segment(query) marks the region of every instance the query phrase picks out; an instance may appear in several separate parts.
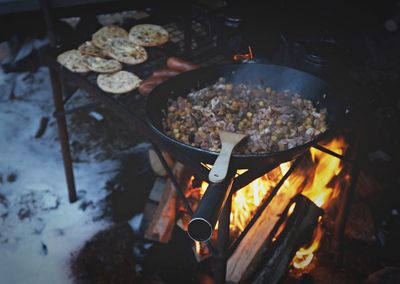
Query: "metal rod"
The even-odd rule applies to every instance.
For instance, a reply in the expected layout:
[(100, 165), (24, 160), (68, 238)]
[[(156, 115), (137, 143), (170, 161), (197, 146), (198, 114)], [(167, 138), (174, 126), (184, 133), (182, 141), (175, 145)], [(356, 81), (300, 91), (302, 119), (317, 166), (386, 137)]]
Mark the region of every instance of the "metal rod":
[(50, 8), (49, 1), (47, 0), (39, 0), (41, 9), (44, 16), (47, 32), (49, 39), (50, 44), (53, 48), (54, 47), (57, 45), (56, 35), (55, 37), (54, 23), (50, 12)]
[(353, 161), (347, 157), (343, 155), (339, 154), (324, 147), (318, 144), (314, 144), (312, 147), (323, 152), (335, 157), (339, 159), (350, 163), (355, 162)]
[(230, 247), (228, 257), (230, 257), (248, 232), (258, 219), (271, 201), (275, 196), (281, 187), (287, 179), (297, 167), (299, 165), (303, 158), (308, 152), (304, 153), (306, 154), (303, 154), (295, 160), (289, 169), (279, 182), (271, 192), (262, 204), (258, 208), (256, 212), (253, 217), (243, 231)]
[[(62, 154), (66, 179), (67, 183), (69, 199), (70, 203), (77, 201), (77, 195), (76, 191), (74, 175), (73, 170), (72, 160), (69, 143), (69, 138), (67, 126), (65, 116), (57, 116), (56, 119), (58, 126), (58, 131)], [(59, 73), (51, 68), (50, 71), (50, 76), (53, 93), (53, 97), (55, 109), (55, 113), (60, 113), (64, 112), (64, 108), (62, 100), (62, 88)]]
[(65, 97), (63, 101), (63, 104), (66, 105), (71, 98), (74, 97), (77, 92), (72, 92), (66, 96)]
[(173, 172), (164, 158), (161, 152), (157, 146), (153, 144), (153, 147), (155, 151), (163, 166), (167, 172), (168, 176), (173, 184), (178, 195), (183, 203), (184, 206), (190, 216), (194, 215), (193, 214), (193, 211), (188, 201), (179, 185), (175, 176)]
[(227, 254), (229, 246), (230, 234), (230, 217), (232, 201), (232, 194), (230, 194), (226, 202), (223, 210), (219, 219), (218, 235), (217, 240), (217, 253), (214, 257), (215, 265), (214, 276), (216, 284), (223, 284), (226, 282), (226, 278), (227, 262), (228, 258)]

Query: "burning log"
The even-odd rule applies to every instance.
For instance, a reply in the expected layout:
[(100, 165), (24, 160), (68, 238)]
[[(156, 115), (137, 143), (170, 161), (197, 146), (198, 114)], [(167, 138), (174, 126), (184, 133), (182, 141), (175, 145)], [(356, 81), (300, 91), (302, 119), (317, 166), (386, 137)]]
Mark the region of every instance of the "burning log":
[[(148, 239), (164, 243), (168, 243), (171, 237), (172, 232), (175, 225), (176, 220), (177, 202), (177, 195), (176, 190), (173, 184), (169, 178), (166, 183), (165, 189), (162, 195), (158, 206), (149, 225), (145, 231), (145, 237)], [(177, 179), (178, 183), (181, 188), (185, 188), (190, 180), (191, 175), (189, 171), (180, 163), (176, 163), (173, 169), (173, 172)]]
[(323, 214), (323, 210), (316, 205), (306, 197), (299, 195), (294, 200), (295, 206), (293, 211), (287, 220), (285, 227), (272, 244), (264, 247), (262, 254), (264, 256), (256, 267), (261, 269), (253, 278), (254, 283), (270, 283), (268, 284), (278, 283), (287, 272), (291, 261), (297, 250), (312, 239), (313, 232), (317, 225), (319, 219)]
[(260, 253), (265, 246), (270, 242), (273, 236), (273, 231), (276, 223), (280, 220), (282, 215), (290, 201), (297, 193), (296, 186), (288, 187), (283, 186), (269, 204), (255, 223), (246, 234), (228, 261), (227, 266), (227, 282), (238, 283), (243, 283), (243, 279), (249, 278), (249, 273), (253, 272), (252, 268), (260, 261)]

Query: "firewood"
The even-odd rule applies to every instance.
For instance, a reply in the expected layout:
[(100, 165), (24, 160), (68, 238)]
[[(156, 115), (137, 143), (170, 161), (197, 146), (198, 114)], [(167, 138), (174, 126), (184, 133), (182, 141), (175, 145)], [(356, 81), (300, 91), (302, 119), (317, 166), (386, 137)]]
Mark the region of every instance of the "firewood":
[[(168, 243), (171, 237), (173, 229), (175, 225), (176, 220), (177, 200), (177, 195), (176, 190), (173, 184), (169, 178), (166, 183), (166, 186), (158, 206), (148, 227), (145, 232), (145, 237), (148, 239), (164, 243)], [(176, 163), (173, 168), (173, 172), (177, 179), (178, 184), (181, 188), (185, 188), (189, 182), (191, 175), (189, 171), (180, 163)]]
[(151, 190), (147, 201), (143, 212), (143, 218), (140, 231), (143, 232), (148, 228), (152, 220), (159, 203), (161, 200), (162, 195), (166, 187), (166, 181), (164, 178), (158, 177), (155, 181)]
[[(155, 174), (162, 177), (166, 177), (167, 176), (167, 172), (161, 162), (154, 149), (149, 149), (148, 153), (150, 165)], [(174, 161), (172, 157), (166, 152), (162, 152), (162, 154), (168, 165), (171, 167), (174, 165)]]
[(296, 205), (293, 212), (288, 218), (282, 232), (278, 235), (276, 239), (271, 245), (265, 246), (261, 252), (261, 261), (253, 269), (258, 272), (252, 276), (252, 283), (257, 284), (267, 283), (272, 284), (279, 283), (286, 274), (292, 259), (298, 249), (312, 240), (313, 232), (317, 225), (319, 217), (323, 215), (323, 210), (316, 205), (306, 197), (300, 195), (295, 198)]
[(152, 221), (156, 211), (158, 207), (158, 203), (156, 203), (150, 200), (148, 200), (143, 211), (143, 218), (140, 225), (139, 232), (142, 234), (144, 234)]
[(162, 195), (166, 187), (166, 180), (163, 178), (158, 177), (155, 181), (149, 195), (149, 200), (153, 201), (154, 202), (159, 203), (161, 200)]
[(257, 261), (257, 257), (262, 249), (268, 241), (272, 230), (292, 198), (296, 195), (296, 191), (285, 190), (284, 186), (273, 199), (240, 243), (228, 261), (227, 266), (227, 282), (238, 283), (248, 276), (246, 273), (254, 266)]

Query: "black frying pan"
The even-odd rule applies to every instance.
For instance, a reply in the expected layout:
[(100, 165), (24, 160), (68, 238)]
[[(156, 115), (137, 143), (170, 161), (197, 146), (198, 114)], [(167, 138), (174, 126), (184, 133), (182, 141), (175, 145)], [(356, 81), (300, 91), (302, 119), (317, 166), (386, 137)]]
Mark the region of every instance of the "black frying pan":
[[(198, 161), (213, 164), (219, 153), (194, 147), (179, 141), (166, 135), (163, 130), (162, 123), (163, 114), (162, 110), (166, 108), (168, 98), (176, 99), (178, 96), (185, 97), (192, 89), (200, 89), (213, 84), (221, 77), (225, 78), (229, 81), (240, 83), (261, 83), (278, 91), (289, 90), (298, 94), (302, 97), (309, 99), (319, 108), (326, 108), (328, 112), (328, 119), (329, 131), (336, 127), (338, 121), (345, 116), (346, 107), (344, 103), (334, 94), (332, 89), (327, 83), (316, 77), (300, 71), (286, 67), (281, 66), (264, 64), (249, 63), (247, 64), (232, 64), (208, 67), (186, 72), (171, 78), (154, 89), (149, 95), (146, 108), (147, 112), (147, 119), (150, 126), (166, 143), (171, 143), (177, 146), (185, 152), (185, 154)], [(305, 144), (283, 151), (261, 154), (234, 154), (231, 159), (231, 164), (233, 168), (247, 168), (268, 163), (278, 164), (291, 160), (306, 151), (310, 146), (323, 138), (328, 133), (324, 133)]]
[(252, 168), (269, 163), (276, 165), (293, 159), (303, 153), (313, 144), (320, 140), (336, 127), (338, 123), (346, 114), (346, 106), (333, 91), (327, 83), (318, 78), (303, 72), (286, 67), (253, 63), (255, 64), (241, 64), (214, 66), (206, 68), (202, 68), (181, 74), (166, 81), (154, 89), (149, 95), (146, 106), (148, 123), (153, 131), (161, 137), (164, 142), (173, 144), (183, 150), (186, 155), (200, 162), (214, 164), (219, 153), (194, 147), (183, 143), (166, 135), (163, 131), (162, 125), (163, 111), (166, 107), (168, 98), (186, 97), (192, 90), (200, 89), (213, 84), (221, 77), (226, 78), (228, 82), (262, 84), (278, 91), (288, 90), (310, 100), (319, 108), (326, 108), (328, 112), (328, 124), (329, 130), (305, 144), (283, 151), (261, 154), (237, 154), (232, 156), (230, 165), (231, 169), (224, 181), (219, 183), (210, 183), (199, 205), (188, 226), (188, 233), (191, 238), (197, 241), (206, 241), (211, 237), (216, 223), (229, 194), (236, 169), (245, 168)]

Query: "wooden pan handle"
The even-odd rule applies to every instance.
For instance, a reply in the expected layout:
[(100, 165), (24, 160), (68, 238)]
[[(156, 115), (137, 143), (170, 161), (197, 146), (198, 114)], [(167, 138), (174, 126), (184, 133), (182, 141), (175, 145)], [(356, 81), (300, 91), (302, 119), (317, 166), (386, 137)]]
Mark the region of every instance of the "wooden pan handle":
[(221, 150), (209, 174), (209, 181), (214, 183), (218, 183), (223, 181), (227, 175), (230, 159), (233, 149), (235, 145), (230, 144), (222, 143), (221, 148)]

